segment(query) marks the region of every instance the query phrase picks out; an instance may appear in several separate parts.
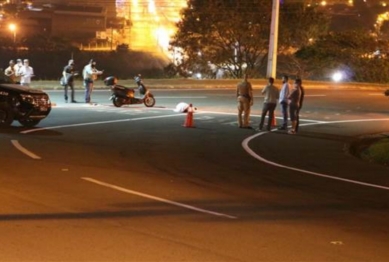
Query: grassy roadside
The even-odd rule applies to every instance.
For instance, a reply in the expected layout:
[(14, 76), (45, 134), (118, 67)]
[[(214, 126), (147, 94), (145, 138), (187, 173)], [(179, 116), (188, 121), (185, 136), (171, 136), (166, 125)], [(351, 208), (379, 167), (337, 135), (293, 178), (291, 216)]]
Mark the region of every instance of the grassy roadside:
[(389, 137), (385, 137), (387, 138), (382, 138), (377, 140), (369, 145), (363, 150), (360, 153), (361, 158), (370, 162), (372, 162), (384, 165), (389, 166)]

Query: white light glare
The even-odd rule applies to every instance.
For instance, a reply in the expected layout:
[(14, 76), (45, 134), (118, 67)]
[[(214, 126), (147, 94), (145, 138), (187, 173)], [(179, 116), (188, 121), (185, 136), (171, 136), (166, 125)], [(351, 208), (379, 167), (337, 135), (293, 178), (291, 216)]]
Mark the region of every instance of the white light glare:
[(335, 72), (332, 76), (332, 80), (336, 82), (338, 82), (342, 80), (343, 78), (343, 74), (340, 72)]

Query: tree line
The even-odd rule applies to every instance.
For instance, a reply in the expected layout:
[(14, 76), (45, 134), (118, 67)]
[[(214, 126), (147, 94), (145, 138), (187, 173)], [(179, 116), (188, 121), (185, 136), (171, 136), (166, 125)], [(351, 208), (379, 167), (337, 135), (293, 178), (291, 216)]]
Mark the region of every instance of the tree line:
[[(248, 72), (254, 77), (265, 77), (266, 73), (272, 5), (272, 1), (266, 0), (189, 0), (187, 8), (182, 11), (182, 20), (177, 23), (178, 30), (171, 42), (172, 50), (177, 53), (176, 60), (170, 66), (170, 71), (184, 75), (193, 72), (200, 72), (211, 77), (215, 77), (215, 70), (222, 70), (227, 73), (229, 77), (240, 78), (244, 72)], [(380, 39), (368, 28), (339, 32), (330, 30), (331, 16), (317, 6), (307, 6), (302, 3), (285, 3), (280, 6), (277, 75), (287, 74), (302, 77), (306, 79), (325, 80), (335, 71), (343, 71), (348, 81), (373, 82), (385, 83), (389, 80), (388, 40)]]
[[(254, 78), (264, 78), (266, 74), (272, 5), (272, 0), (189, 0), (187, 8), (182, 9), (181, 19), (177, 24), (177, 31), (170, 42), (173, 61), (147, 53), (119, 49), (108, 52), (92, 52), (79, 50), (70, 39), (40, 35), (31, 36), (21, 39), (15, 44), (11, 37), (0, 36), (0, 68), (6, 68), (10, 59), (26, 58), (30, 60), (36, 74), (36, 79), (59, 79), (63, 68), (71, 58), (75, 60), (77, 70), (81, 71), (90, 59), (97, 60), (97, 69), (104, 69), (105, 74), (114, 75), (122, 79), (128, 79), (139, 73), (149, 78), (190, 77), (195, 73), (201, 73), (203, 77), (214, 78), (219, 69), (224, 72), (223, 77), (230, 78), (239, 78), (247, 71)], [(286, 1), (280, 7), (279, 26), (277, 76), (285, 74), (313, 80), (327, 80), (334, 71), (343, 71), (347, 81), (386, 83), (389, 78), (389, 41), (381, 35), (374, 34), (373, 30), (366, 29), (335, 31), (331, 30), (331, 16), (316, 6), (307, 6), (301, 3), (290, 3)]]
[(165, 78), (164, 68), (168, 65), (166, 58), (147, 53), (128, 50), (100, 51), (83, 51), (76, 48), (69, 42), (68, 44), (60, 38), (55, 39), (48, 37), (34, 36), (26, 39), (24, 43), (18, 43), (17, 47), (12, 44), (8, 44), (0, 38), (0, 68), (4, 69), (7, 67), (10, 60), (25, 59), (29, 59), (30, 63), (34, 70), (36, 80), (56, 80), (61, 78), (63, 69), (68, 63), (69, 59), (74, 59), (76, 71), (81, 73), (84, 66), (92, 59), (96, 60), (98, 69), (104, 69), (104, 74), (109, 75), (113, 75), (121, 79), (132, 79), (136, 74), (141, 74), (145, 77), (150, 78)]

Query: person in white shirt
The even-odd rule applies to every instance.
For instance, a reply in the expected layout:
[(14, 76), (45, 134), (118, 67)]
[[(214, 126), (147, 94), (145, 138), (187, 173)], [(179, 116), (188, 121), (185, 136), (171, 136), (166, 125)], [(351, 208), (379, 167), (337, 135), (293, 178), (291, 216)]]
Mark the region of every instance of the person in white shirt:
[(281, 110), (283, 118), (283, 122), (281, 126), (277, 129), (280, 130), (287, 130), (288, 122), (288, 97), (290, 92), (289, 77), (286, 75), (285, 74), (282, 78), (282, 82), (283, 84), (280, 93), (279, 102), (281, 106)]
[(267, 131), (271, 131), (271, 126), (273, 122), (274, 114), (275, 109), (277, 104), (277, 100), (279, 99), (279, 90), (278, 88), (274, 86), (274, 79), (273, 77), (269, 77), (269, 81), (268, 83), (263, 89), (261, 93), (264, 95), (264, 101), (262, 110), (261, 119), (259, 126), (258, 131), (261, 131), (263, 127), (266, 114), (269, 112)]
[(91, 60), (90, 60), (89, 64), (84, 67), (83, 71), (83, 75), (85, 91), (85, 101), (86, 103), (90, 103), (91, 101), (91, 94), (93, 90), (94, 84), (94, 82), (97, 78), (99, 74), (100, 76), (103, 72), (103, 70), (100, 71), (96, 69), (96, 63), (93, 59)]
[(21, 79), (20, 80), (20, 84), (24, 86), (29, 86), (31, 82), (31, 77), (35, 76), (34, 75), (33, 67), (29, 66), (29, 60), (27, 59), (25, 59), (23, 63), (23, 65), (19, 70), (17, 74), (20, 75)]

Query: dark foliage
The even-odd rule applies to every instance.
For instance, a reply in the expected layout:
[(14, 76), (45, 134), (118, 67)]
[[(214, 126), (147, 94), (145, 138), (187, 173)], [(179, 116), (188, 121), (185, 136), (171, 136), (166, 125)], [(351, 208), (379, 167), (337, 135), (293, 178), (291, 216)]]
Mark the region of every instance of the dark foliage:
[(8, 65), (9, 60), (15, 60), (19, 58), (24, 59), (26, 58), (30, 60), (30, 64), (34, 70), (36, 80), (50, 80), (59, 79), (65, 65), (67, 65), (69, 59), (74, 58), (76, 65), (76, 70), (81, 73), (84, 66), (92, 59), (96, 60), (98, 70), (104, 69), (104, 75), (114, 75), (122, 79), (130, 79), (134, 76), (139, 73), (148, 78), (164, 78), (164, 68), (168, 63), (165, 59), (141, 52), (122, 52), (118, 51), (106, 52), (68, 51), (52, 51), (34, 50), (36, 51), (0, 49), (1, 64), (0, 68), (5, 69)]

